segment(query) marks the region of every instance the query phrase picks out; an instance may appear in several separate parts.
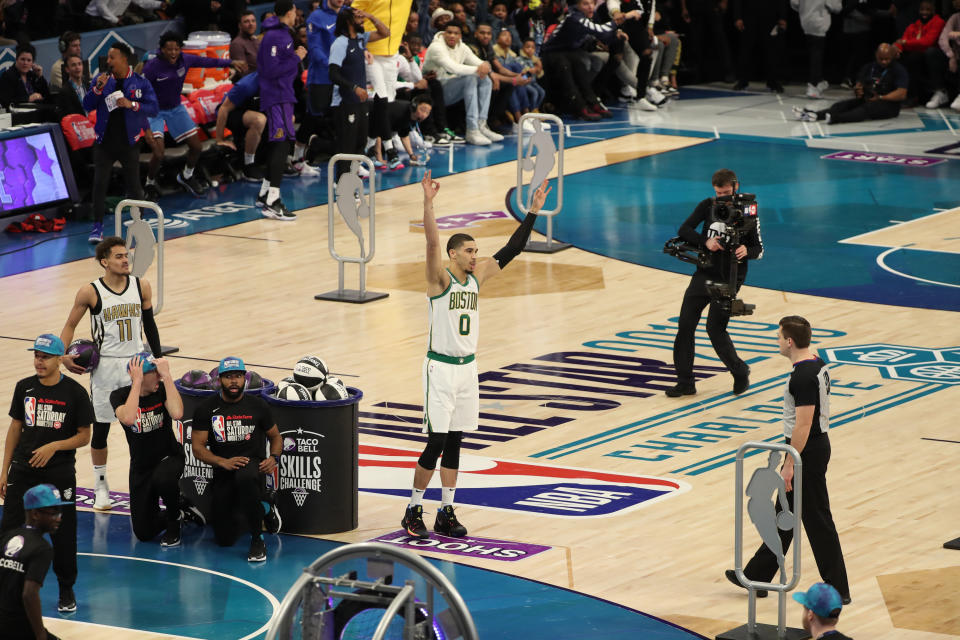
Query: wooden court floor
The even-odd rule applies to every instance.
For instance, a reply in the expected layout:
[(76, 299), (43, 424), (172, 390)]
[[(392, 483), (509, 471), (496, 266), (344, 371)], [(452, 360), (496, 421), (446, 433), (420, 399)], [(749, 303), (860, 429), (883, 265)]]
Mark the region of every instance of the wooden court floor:
[[(735, 341), (752, 345), (754, 391), (734, 400), (726, 395), (733, 381), (726, 373), (701, 380), (695, 398), (672, 401), (660, 393), (671, 382), (658, 365), (672, 361), (666, 341), (688, 278), (571, 249), (551, 256), (523, 254), (481, 292), (480, 371), (493, 371), (560, 352), (641, 358), (651, 377), (633, 388), (607, 378), (577, 384), (590, 387), (582, 395), (608, 399), (606, 410), (577, 412), (573, 420), (484, 448), (479, 456), (678, 479), (690, 489), (623, 515), (577, 520), (464, 506), (458, 512), (474, 536), (547, 544), (553, 550), (510, 566), (515, 574), (606, 598), (710, 636), (746, 621), (747, 596), (723, 580), (723, 570), (733, 566), (734, 480), (732, 464), (708, 470), (705, 461), (727, 455), (743, 442), (777, 437), (776, 415), (788, 362), (770, 350), (774, 331), (741, 332)], [(158, 319), (162, 340), (181, 349), (171, 362), (175, 376), (193, 368), (209, 369), (223, 355), (241, 355), (251, 366), (291, 367), (304, 354), (318, 354), (365, 395), (361, 410), (382, 402), (421, 403), (420, 365), (425, 351), (426, 317), (422, 278), (423, 236), (414, 224), (421, 216), (420, 187), (415, 184), (379, 194), (377, 205), (377, 255), (368, 273), (368, 289), (389, 292), (388, 299), (366, 305), (318, 302), (313, 295), (336, 288), (336, 265), (327, 254), (326, 207), (304, 211), (297, 222), (285, 225), (263, 219), (229, 228), (227, 235), (202, 232), (167, 243), (166, 303)], [(960, 386), (935, 385), (885, 378), (877, 367), (840, 365), (832, 411), (847, 418), (831, 435), (833, 451), (828, 480), (850, 579), (853, 604), (844, 610), (841, 629), (854, 638), (933, 640), (960, 636), (960, 553), (943, 549), (942, 542), (960, 535), (960, 495), (954, 488), (960, 450), (955, 408), (960, 402)], [(960, 345), (956, 314), (811, 297), (746, 287), (741, 296), (758, 306), (751, 322), (775, 324), (782, 315), (800, 314), (825, 331), (816, 346), (821, 349), (878, 344), (936, 348)], [(0, 373), (0, 388), (11, 393), (16, 380), (33, 373), (27, 340), (43, 332), (59, 333), (77, 288), (101, 274), (93, 259), (0, 279), (0, 355), (7, 364)], [(442, 178), (436, 215), (500, 210), (516, 169), (511, 163)], [(349, 543), (397, 530), (404, 500), (361, 492), (359, 529), (332, 538)], [(637, 139), (568, 150), (567, 169), (601, 167), (608, 155), (634, 150)], [(482, 400), (482, 411), (548, 419), (559, 410), (534, 399)], [(116, 427), (110, 432), (110, 488), (126, 490), (126, 444)], [(490, 255), (503, 244), (513, 227), (500, 221), (476, 228), (481, 255)], [(50, 629), (89, 638), (118, 637), (78, 623), (54, 620)], [(718, 438), (703, 438), (702, 424), (751, 425)], [(802, 586), (818, 580), (812, 556), (804, 543)], [(86, 450), (78, 453), (78, 484), (93, 486)], [(360, 443), (412, 447), (417, 444), (363, 433)], [(696, 142), (664, 136), (664, 147), (649, 139), (650, 153)], [(759, 602), (760, 621), (775, 622), (776, 599)], [(620, 429), (659, 416), (650, 429)], [(799, 607), (790, 601), (788, 622), (799, 624)], [(503, 571), (494, 561), (471, 559), (466, 562)], [(760, 539), (748, 530), (745, 548), (750, 553)], [(336, 241), (347, 243), (353, 236), (339, 227)], [(531, 377), (555, 382), (544, 372)], [(88, 335), (84, 320), (77, 336)]]

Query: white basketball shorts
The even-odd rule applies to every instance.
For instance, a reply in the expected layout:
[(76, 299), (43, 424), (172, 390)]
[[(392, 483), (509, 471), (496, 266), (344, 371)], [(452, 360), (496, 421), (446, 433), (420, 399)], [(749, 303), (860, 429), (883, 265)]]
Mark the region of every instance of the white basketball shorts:
[(450, 431), (474, 431), (478, 429), (479, 409), (479, 386), (476, 360), (463, 364), (454, 364), (442, 362), (425, 357), (423, 365), (424, 415), (423, 433), (446, 433)]

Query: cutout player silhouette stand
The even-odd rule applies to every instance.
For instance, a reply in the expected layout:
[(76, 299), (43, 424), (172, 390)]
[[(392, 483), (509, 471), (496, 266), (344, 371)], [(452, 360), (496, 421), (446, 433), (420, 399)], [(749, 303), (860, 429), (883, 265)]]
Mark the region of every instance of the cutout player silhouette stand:
[(137, 277), (143, 277), (153, 261), (155, 252), (156, 240), (153, 231), (148, 222), (142, 219), (140, 207), (130, 207), (132, 222), (127, 226), (126, 241), (126, 248), (132, 251), (133, 257), (131, 267), (131, 274)]
[(342, 174), (337, 181), (336, 194), (336, 204), (341, 215), (348, 227), (360, 241), (360, 255), (362, 259), (366, 256), (364, 238), (360, 220), (369, 218), (370, 212), (368, 203), (364, 195), (362, 179), (358, 176), (359, 163), (355, 160), (351, 162), (350, 171)]
[[(770, 451), (767, 466), (757, 469), (752, 475), (745, 491), (748, 497), (747, 512), (766, 546), (772, 551), (777, 558), (781, 573), (785, 577), (784, 556), (782, 544), (777, 529), (790, 530), (794, 523), (794, 515), (789, 509), (784, 481), (778, 470), (780, 459), (780, 452)], [(776, 491), (781, 510), (778, 515), (775, 505), (769, 498)]]
[(525, 156), (523, 160), (523, 171), (533, 171), (527, 195), (526, 207), (529, 211), (536, 186), (543, 184), (555, 166), (557, 149), (551, 133), (542, 127), (543, 122), (533, 119), (534, 133), (530, 135)]

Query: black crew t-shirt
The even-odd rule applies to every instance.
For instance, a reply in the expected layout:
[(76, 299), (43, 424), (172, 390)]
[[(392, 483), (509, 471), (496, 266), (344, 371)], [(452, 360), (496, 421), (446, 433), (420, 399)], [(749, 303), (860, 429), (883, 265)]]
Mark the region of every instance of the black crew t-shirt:
[(227, 402), (218, 394), (203, 401), (194, 412), (192, 426), (193, 431), (208, 431), (207, 445), (211, 452), (220, 457), (229, 458), (240, 456), (262, 459), (266, 456), (266, 433), (274, 424), (272, 413), (269, 407), (263, 399), (257, 396), (245, 395), (236, 403)]
[[(151, 468), (165, 458), (171, 456), (184, 456), (183, 449), (178, 443), (172, 427), (172, 420), (165, 407), (167, 397), (165, 388), (162, 384), (156, 392), (140, 397), (138, 405), (138, 417), (136, 423), (129, 425), (121, 423), (130, 449), (130, 466), (138, 469)], [(126, 403), (131, 389), (130, 385), (112, 391), (110, 401), (114, 411)]]
[(27, 580), (36, 582), (42, 586), (53, 557), (53, 548), (36, 528), (24, 526), (0, 534), (0, 629), (16, 630), (31, 629), (23, 601), (23, 588)]
[[(37, 375), (19, 381), (15, 388), (9, 413), (10, 417), (23, 423), (21, 434), (13, 455), (12, 464), (27, 469), (34, 450), (51, 442), (68, 439), (77, 434), (78, 428), (92, 425), (94, 418), (93, 406), (86, 390), (72, 378), (62, 375), (55, 385), (47, 386), (41, 383)], [(44, 468), (49, 469), (75, 465), (75, 450), (57, 451)]]

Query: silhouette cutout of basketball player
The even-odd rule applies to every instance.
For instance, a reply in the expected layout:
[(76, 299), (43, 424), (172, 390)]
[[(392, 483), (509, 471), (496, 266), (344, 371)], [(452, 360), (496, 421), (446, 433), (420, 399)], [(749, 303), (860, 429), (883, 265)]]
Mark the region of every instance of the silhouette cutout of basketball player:
[(131, 266), (131, 275), (138, 277), (143, 277), (154, 259), (156, 239), (149, 223), (142, 219), (140, 207), (130, 207), (132, 222), (128, 225), (126, 239), (126, 247), (128, 251), (133, 249), (133, 258)]
[(530, 137), (527, 144), (527, 149), (523, 163), (523, 171), (533, 171), (533, 175), (530, 181), (531, 186), (528, 190), (526, 207), (529, 211), (535, 191), (534, 185), (542, 185), (554, 168), (557, 149), (550, 131), (543, 130), (541, 121), (534, 120), (535, 131)]
[(360, 243), (361, 258), (365, 257), (365, 248), (363, 232), (359, 220), (369, 218), (370, 213), (368, 204), (363, 192), (363, 183), (358, 174), (359, 162), (355, 160), (351, 162), (350, 171), (341, 174), (337, 182), (335, 201), (342, 217), (350, 230), (355, 234)]
[[(782, 573), (784, 570), (784, 556), (782, 543), (777, 528), (787, 530), (793, 527), (794, 515), (789, 509), (784, 481), (778, 470), (781, 455), (776, 451), (770, 451), (767, 467), (757, 469), (751, 477), (746, 489), (748, 498), (747, 511), (750, 518), (767, 547), (776, 555)], [(779, 512), (769, 498), (775, 491), (778, 495), (778, 500), (781, 508)]]

